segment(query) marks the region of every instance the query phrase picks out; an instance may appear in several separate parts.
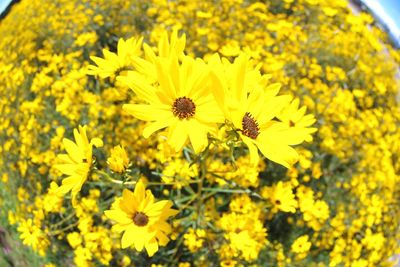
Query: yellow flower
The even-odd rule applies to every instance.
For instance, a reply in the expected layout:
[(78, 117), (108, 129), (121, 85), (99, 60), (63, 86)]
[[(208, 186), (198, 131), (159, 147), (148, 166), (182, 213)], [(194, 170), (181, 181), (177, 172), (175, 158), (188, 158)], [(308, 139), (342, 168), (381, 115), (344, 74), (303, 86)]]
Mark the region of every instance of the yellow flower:
[(143, 134), (146, 138), (156, 131), (168, 127), (168, 142), (176, 151), (180, 151), (189, 138), (195, 152), (199, 153), (207, 146), (208, 142), (207, 134), (215, 130), (217, 122), (223, 122), (224, 118), (210, 91), (212, 88), (209, 82), (209, 72), (204, 63), (200, 60), (194, 60), (188, 57), (184, 57), (181, 66), (176, 58), (169, 60), (159, 58), (156, 62), (157, 78), (159, 86), (148, 85), (141, 75), (132, 72), (128, 78), (130, 87), (140, 98), (149, 104), (126, 104), (123, 106), (124, 110), (141, 120), (149, 121), (148, 126), (144, 129)]
[(40, 255), (43, 256), (49, 244), (49, 240), (48, 240), (46, 235), (39, 227), (39, 226), (34, 223), (32, 219), (27, 219), (29, 220), (22, 220), (18, 228), (17, 229), (19, 233), (20, 231), (20, 237), (22, 240), (24, 245), (30, 246), (33, 250), (39, 252)]
[(127, 154), (124, 148), (120, 144), (119, 146), (115, 146), (111, 151), (111, 155), (107, 160), (107, 162), (111, 170), (115, 172), (121, 173), (125, 171), (125, 170), (129, 165), (129, 159)]
[(91, 139), (89, 143), (86, 132), (86, 126), (79, 126), (79, 130), (74, 128), (74, 134), (75, 142), (66, 138), (63, 139), (63, 143), (67, 154), (61, 154), (57, 156), (60, 164), (55, 165), (55, 168), (69, 177), (63, 179), (62, 184), (59, 188), (58, 191), (65, 195), (71, 190), (73, 201), (80, 190), (83, 184), (86, 180), (92, 164), (92, 146), (100, 147), (104, 144), (100, 139), (96, 138)]
[(102, 78), (112, 77), (119, 74), (119, 72), (124, 70), (132, 65), (132, 60), (137, 56), (141, 55), (141, 49), (143, 38), (136, 39), (134, 38), (127, 39), (126, 41), (121, 38), (118, 42), (117, 53), (113, 53), (106, 49), (103, 50), (104, 59), (96, 56), (90, 56), (91, 60), (95, 62), (97, 66), (93, 65), (89, 65), (87, 73), (90, 75), (97, 75)]
[(61, 193), (59, 191), (59, 187), (56, 182), (54, 182), (54, 181), (50, 183), (47, 194), (44, 195), (43, 206), (44, 211), (49, 212), (59, 212), (62, 205), (63, 198)]
[(179, 158), (171, 159), (163, 169), (161, 178), (163, 182), (168, 183), (174, 183), (174, 187), (181, 189), (183, 187), (188, 185), (194, 178), (198, 176), (199, 171), (197, 165), (191, 164), (186, 160)]
[(145, 191), (145, 187), (142, 181), (139, 180), (133, 193), (126, 188), (123, 192), (122, 198), (117, 200), (116, 204), (109, 210), (105, 211), (105, 216), (117, 223), (113, 228), (119, 232), (124, 232), (121, 241), (121, 247), (126, 248), (133, 245), (137, 251), (141, 251), (145, 248), (149, 256), (153, 256), (158, 251), (159, 245), (163, 246), (167, 244), (169, 240), (167, 234), (171, 233), (171, 226), (165, 221), (171, 216), (177, 214), (177, 210), (171, 209), (172, 201), (166, 200), (156, 202), (150, 190)]
[[(290, 100), (290, 96), (276, 96), (280, 88), (279, 84), (266, 85), (267, 76), (251, 75), (252, 79), (258, 79), (258, 81), (251, 80), (246, 76), (252, 73), (247, 71), (249, 63), (247, 57), (242, 55), (237, 58), (230, 69), (233, 80), (229, 81), (221, 76), (222, 71), (218, 70), (214, 71), (211, 76), (216, 84), (214, 92), (216, 96), (215, 97), (226, 116), (233, 124), (243, 142), (248, 146), (252, 164), (257, 164), (259, 159), (257, 147), (265, 157), (288, 168), (298, 160), (298, 153), (289, 145), (295, 145), (301, 143), (304, 139), (296, 130), (281, 122), (273, 120), (288, 103)], [(248, 83), (253, 84), (250, 87)]]
[(292, 187), (289, 182), (282, 183), (284, 182), (280, 181), (271, 187), (265, 187), (262, 191), (262, 196), (270, 200), (270, 201), (274, 206), (273, 211), (275, 212), (279, 210), (284, 212), (288, 212), (295, 213), (297, 208), (298, 204), (293, 193)]
[(76, 248), (82, 244), (82, 236), (77, 232), (73, 232), (68, 234), (67, 235), (67, 240), (70, 246), (75, 249)]
[(184, 242), (185, 246), (187, 246), (190, 251), (193, 252), (198, 251), (201, 247), (202, 249), (203, 245), (206, 235), (206, 231), (203, 229), (196, 229), (190, 228), (184, 235)]
[(291, 250), (295, 253), (296, 253), (298, 258), (301, 259), (305, 257), (307, 252), (310, 250), (312, 244), (310, 243), (308, 239), (308, 235), (303, 235), (295, 240), (292, 245), (291, 248)]
[(285, 123), (290, 127), (294, 127), (298, 133), (304, 135), (304, 140), (308, 141), (312, 141), (312, 137), (311, 134), (317, 131), (317, 128), (306, 128), (314, 124), (316, 120), (312, 114), (305, 115), (307, 108), (306, 106), (299, 108), (300, 100), (296, 98), (287, 106), (283, 109), (277, 117), (281, 121)]

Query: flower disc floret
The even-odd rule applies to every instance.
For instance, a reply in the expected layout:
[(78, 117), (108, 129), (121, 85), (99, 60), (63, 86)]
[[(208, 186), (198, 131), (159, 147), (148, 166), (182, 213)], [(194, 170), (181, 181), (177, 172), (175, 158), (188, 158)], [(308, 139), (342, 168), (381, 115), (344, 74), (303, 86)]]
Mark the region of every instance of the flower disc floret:
[(196, 106), (192, 99), (189, 98), (184, 96), (185, 97), (180, 97), (175, 100), (172, 107), (173, 114), (180, 119), (187, 119), (192, 118), (195, 114), (196, 110)]
[(249, 112), (246, 112), (242, 120), (242, 133), (247, 136), (253, 139), (256, 139), (260, 132), (260, 129), (258, 123), (254, 118)]

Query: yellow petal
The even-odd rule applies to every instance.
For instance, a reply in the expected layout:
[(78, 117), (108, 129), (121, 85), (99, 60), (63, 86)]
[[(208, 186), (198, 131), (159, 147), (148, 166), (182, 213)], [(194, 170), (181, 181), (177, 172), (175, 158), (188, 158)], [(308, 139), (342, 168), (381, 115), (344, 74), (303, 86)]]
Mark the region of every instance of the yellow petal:
[(186, 131), (189, 135), (189, 138), (195, 152), (197, 154), (204, 150), (208, 143), (208, 140), (207, 133), (204, 129), (199, 123), (194, 120), (190, 120), (185, 124), (186, 130)]
[(228, 112), (226, 109), (225, 103), (224, 98), (225, 100), (225, 94), (223, 84), (219, 77), (217, 76), (215, 72), (212, 71), (210, 74), (210, 79), (213, 85), (212, 90), (213, 95), (217, 103), (221, 110), (223, 110), (225, 114), (226, 113)]
[(144, 213), (148, 216), (150, 217), (154, 217), (158, 216), (162, 213), (164, 208), (168, 203), (170, 201), (166, 200), (162, 200), (164, 201), (159, 201), (153, 204), (148, 206), (144, 209)]
[(99, 138), (92, 138), (91, 141), (91, 145), (92, 143), (95, 147), (99, 147), (98, 148), (103, 146), (103, 141)]
[(138, 201), (135, 196), (134, 193), (127, 189), (124, 189), (123, 191), (122, 198), (119, 204), (121, 209), (122, 209), (127, 212), (132, 214), (137, 210), (138, 202)]
[(141, 120), (147, 121), (151, 121), (162, 120), (172, 117), (173, 115), (170, 107), (166, 105), (158, 105), (154, 104), (150, 105), (144, 104), (124, 104), (123, 106), (123, 110), (127, 112), (133, 116)]
[(123, 249), (131, 246), (135, 241), (137, 237), (135, 235), (135, 229), (133, 224), (131, 224), (126, 230), (123, 235), (121, 239), (121, 248)]
[(64, 137), (63, 142), (65, 149), (72, 160), (76, 163), (81, 163), (84, 157), (84, 156), (78, 146), (72, 141)]
[(64, 174), (68, 175), (72, 175), (75, 174), (76, 168), (76, 164), (57, 164), (53, 166), (55, 167), (55, 168)]
[(135, 187), (134, 194), (135, 198), (137, 201), (137, 203), (141, 203), (144, 200), (145, 196), (145, 187), (143, 182), (141, 181), (143, 180), (139, 180), (136, 185)]
[(170, 64), (171, 63), (167, 61), (169, 60), (163, 60), (159, 59), (158, 61), (157, 59), (155, 66), (156, 66), (157, 74), (161, 89), (161, 91), (165, 92), (167, 97), (170, 99), (176, 99), (177, 97), (175, 88), (173, 84), (169, 75), (168, 68), (169, 70), (168, 65), (166, 68), (166, 64)]
[(145, 244), (145, 247), (149, 257), (152, 257), (158, 250), (158, 243), (155, 238), (154, 238), (149, 241), (149, 242)]
[(249, 149), (250, 159), (250, 164), (254, 166), (258, 164), (259, 160), (259, 156), (257, 147), (250, 138), (247, 137), (242, 135), (243, 142), (247, 145)]
[(188, 136), (186, 132), (186, 128), (184, 124), (186, 122), (182, 121), (177, 121), (176, 125), (170, 127), (168, 138), (168, 143), (173, 147), (176, 152), (180, 151), (185, 144), (187, 140)]
[(155, 121), (157, 122), (150, 123), (144, 128), (143, 132), (143, 136), (147, 139), (150, 135), (159, 130), (165, 128), (174, 123), (175, 120), (176, 122), (176, 118), (172, 117), (169, 117), (171, 118)]
[(257, 144), (260, 150), (264, 156), (270, 160), (289, 168), (295, 163), (297, 162), (299, 157), (298, 154), (295, 149), (285, 144), (274, 142), (274, 140), (262, 140), (262, 139), (257, 141)]
[(132, 219), (124, 212), (120, 210), (108, 210), (104, 211), (104, 213), (107, 218), (116, 222), (124, 225), (132, 223)]

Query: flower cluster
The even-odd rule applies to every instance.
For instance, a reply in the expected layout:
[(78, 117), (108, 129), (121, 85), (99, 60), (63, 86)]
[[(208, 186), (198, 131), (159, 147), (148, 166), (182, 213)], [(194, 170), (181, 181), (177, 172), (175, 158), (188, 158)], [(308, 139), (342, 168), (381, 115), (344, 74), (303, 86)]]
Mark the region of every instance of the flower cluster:
[[(299, 103), (298, 98), (292, 101), (289, 95), (277, 96), (280, 88), (279, 83), (269, 84), (270, 76), (260, 73), (244, 53), (231, 62), (215, 53), (207, 62), (185, 55), (183, 50), (185, 46), (185, 35), (178, 37), (176, 30), (169, 39), (165, 32), (158, 44), (158, 53), (154, 52), (151, 47), (145, 44), (144, 59), (136, 54), (127, 55), (125, 50), (137, 51), (137, 45), (141, 40), (133, 41), (130, 48), (123, 40), (118, 43), (127, 45), (111, 58), (106, 57), (99, 63), (97, 58), (93, 58), (99, 67), (90, 65), (91, 73), (102, 77), (108, 66), (118, 66), (118, 62), (128, 59), (132, 64), (124, 64), (126, 68), (135, 70), (121, 73), (119, 68), (114, 68), (114, 75), (117, 81), (133, 90), (137, 97), (137, 103), (124, 105), (123, 109), (135, 117), (148, 123), (143, 130), (143, 135), (147, 138), (155, 132), (166, 128), (166, 137), (169, 145), (177, 152), (181, 150), (189, 140), (195, 154), (200, 154), (209, 144), (208, 137), (218, 139), (215, 133), (222, 127), (227, 133), (235, 136), (220, 141), (236, 143), (240, 140), (248, 147), (252, 163), (256, 165), (259, 161), (258, 148), (268, 159), (290, 168), (298, 159), (298, 153), (290, 146), (300, 144), (317, 129), (308, 127), (316, 121), (311, 114), (304, 116), (306, 106), (298, 109)], [(105, 54), (112, 53), (104, 50)]]
[(0, 250), (13, 266), (80, 266), (308, 266), (393, 266), (399, 252), (400, 203), (398, 186), (400, 179), (400, 110), (397, 102), (400, 85), (398, 80), (399, 50), (393, 49), (387, 36), (367, 12), (353, 13), (346, 0), (331, 1), (317, 0), (220, 1), (98, 0), (26, 0), (16, 3), (0, 23), (0, 192)]

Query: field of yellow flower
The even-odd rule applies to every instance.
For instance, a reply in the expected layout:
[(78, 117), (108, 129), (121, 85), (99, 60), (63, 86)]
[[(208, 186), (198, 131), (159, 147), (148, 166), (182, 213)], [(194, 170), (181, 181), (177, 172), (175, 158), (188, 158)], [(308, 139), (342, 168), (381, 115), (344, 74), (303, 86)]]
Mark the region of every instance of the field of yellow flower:
[(395, 255), (400, 252), (400, 110), (398, 104), (400, 51), (393, 49), (386, 34), (378, 28), (369, 13), (353, 14), (346, 0), (220, 0), (216, 1), (152, 0), (21, 0), (0, 23), (0, 266), (180, 266), (341, 266), (358, 267), (395, 266)]

